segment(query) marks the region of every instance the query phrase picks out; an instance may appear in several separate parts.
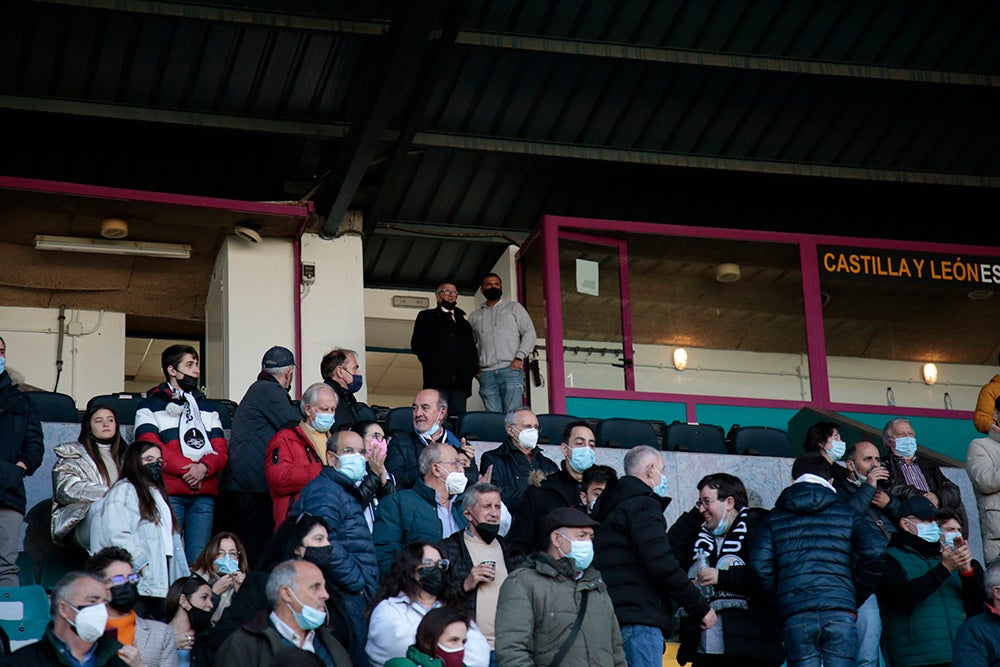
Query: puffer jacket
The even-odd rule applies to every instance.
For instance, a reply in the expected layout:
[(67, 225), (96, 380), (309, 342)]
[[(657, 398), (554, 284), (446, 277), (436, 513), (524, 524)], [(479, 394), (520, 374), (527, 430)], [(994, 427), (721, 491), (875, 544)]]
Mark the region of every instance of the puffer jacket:
[(666, 522), (663, 513), (670, 501), (655, 494), (647, 484), (636, 477), (627, 475), (610, 482), (594, 508), (592, 518), (601, 524), (596, 530), (594, 540), (594, 565), (603, 575), (620, 625), (650, 625), (660, 627), (668, 637), (672, 631), (672, 601), (686, 610), (691, 617), (701, 619), (710, 609), (709, 604), (690, 580), (670, 551)]
[[(364, 517), (365, 505), (350, 479), (336, 469), (326, 465), (317, 476), (305, 486), (292, 508), (292, 515), (296, 516), (302, 512), (321, 518), (327, 525), (333, 550), (329, 567), (325, 570), (328, 588), (344, 593), (360, 595), (366, 604), (374, 598), (378, 584), (379, 573), (372, 536)], [(360, 607), (363, 612), (365, 604)]]
[[(24, 485), (24, 477), (32, 475), (41, 464), (44, 451), (44, 443), (41, 425), (35, 404), (29, 397), (12, 384), (9, 373), (5, 370), (0, 376), (0, 507), (11, 509), (23, 514), (26, 509), (26, 499)], [(18, 462), (24, 463), (26, 470), (18, 466)]]
[(203, 425), (215, 453), (203, 456), (198, 462), (207, 466), (208, 470), (198, 489), (191, 488), (182, 478), (192, 460), (183, 454), (179, 438), (179, 416), (170, 413), (173, 408), (167, 408), (173, 401), (173, 390), (169, 384), (163, 383), (147, 391), (146, 397), (139, 402), (135, 420), (134, 440), (151, 442), (160, 446), (163, 458), (163, 476), (166, 489), (170, 496), (198, 495), (217, 496), (219, 487), (219, 476), (228, 461), (228, 448), (219, 413), (222, 408), (199, 392), (194, 392)]
[(567, 558), (556, 560), (543, 551), (528, 557), (524, 566), (510, 574), (501, 587), (497, 609), (495, 649), (499, 667), (540, 667), (549, 665), (567, 639), (578, 614), (582, 591), (589, 590), (587, 608), (581, 627), (562, 664), (568, 666), (627, 667), (619, 626), (607, 587), (595, 567), (586, 568), (579, 580), (573, 562)]
[(1000, 443), (989, 437), (983, 437), (972, 440), (967, 449), (966, 462), (965, 466), (976, 496), (982, 535), (985, 562), (991, 562), (1000, 555)]
[(300, 410), (292, 403), (288, 393), (270, 373), (261, 372), (257, 379), (248, 389), (239, 403), (233, 418), (229, 444), (229, 460), (223, 483), (223, 489), (247, 493), (268, 493), (268, 487), (264, 472), (264, 458), (269, 441), (281, 428), (298, 425), (302, 418)]
[(965, 620), (959, 628), (955, 638), (952, 662), (953, 667), (997, 667), (1000, 663), (1000, 616), (994, 608), (984, 604), (983, 611)]
[[(412, 489), (407, 489), (387, 496), (378, 506), (373, 531), (373, 539), (381, 574), (388, 572), (397, 552), (408, 542), (421, 541), (436, 544), (444, 538), (441, 520), (438, 516), (436, 491), (419, 479)], [(451, 514), (459, 529), (464, 529), (467, 523), (462, 511), (461, 495), (451, 500)]]
[(783, 490), (766, 520), (760, 524), (757, 536), (751, 545), (750, 564), (758, 575), (760, 588), (774, 599), (782, 620), (803, 612), (834, 611), (856, 612), (859, 600), (863, 601), (877, 587), (883, 553), (882, 537), (863, 516), (838, 497), (834, 491), (818, 483), (798, 482)]
[(271, 493), (275, 530), (281, 525), (288, 516), (291, 508), (302, 489), (311, 481), (317, 477), (322, 469), (323, 464), (301, 424), (292, 428), (285, 428), (278, 431), (270, 441), (266, 451), (264, 464), (265, 476)]
[(109, 487), (101, 475), (95, 462), (82, 444), (78, 442), (71, 442), (56, 446), (54, 450), (57, 460), (52, 470), (53, 504), (51, 519), (51, 534), (54, 541), (58, 543), (64, 542), (64, 538), (82, 521), (93, 503), (104, 497)]
[(544, 519), (548, 512), (559, 507), (572, 507), (586, 513), (587, 509), (582, 504), (580, 494), (580, 484), (566, 469), (567, 464), (564, 460), (559, 469), (536, 482), (534, 478), (525, 492), (521, 502), (512, 512), (513, 521), (506, 538), (527, 553), (546, 549), (547, 539), (542, 527)]
[(503, 502), (513, 511), (519, 506), (529, 485), (529, 479), (532, 472), (538, 471), (547, 476), (558, 471), (559, 466), (545, 455), (540, 447), (536, 445), (532, 451), (530, 461), (526, 454), (509, 439), (499, 446), (482, 454), (479, 467), (484, 471), (493, 466), (491, 482), (500, 488)]

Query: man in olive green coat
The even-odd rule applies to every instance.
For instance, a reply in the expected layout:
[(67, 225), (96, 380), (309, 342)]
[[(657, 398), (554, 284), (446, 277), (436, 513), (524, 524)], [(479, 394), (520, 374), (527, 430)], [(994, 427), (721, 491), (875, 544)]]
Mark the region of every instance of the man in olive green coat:
[[(556, 664), (564, 666), (627, 667), (620, 630), (610, 597), (598, 571), (592, 567), (594, 527), (599, 524), (577, 509), (566, 507), (553, 510), (546, 516), (544, 529), (548, 537), (547, 550), (529, 556), (524, 565), (510, 574), (500, 589), (495, 628), (498, 667), (550, 667)], [(580, 611), (585, 601), (586, 607), (581, 620)]]

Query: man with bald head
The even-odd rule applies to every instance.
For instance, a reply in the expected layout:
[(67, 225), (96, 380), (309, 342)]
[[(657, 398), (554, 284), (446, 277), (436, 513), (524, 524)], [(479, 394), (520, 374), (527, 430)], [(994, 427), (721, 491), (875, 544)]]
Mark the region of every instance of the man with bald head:
[(372, 453), (367, 450), (363, 439), (357, 432), (347, 430), (334, 432), (330, 437), (326, 449), (326, 464), (317, 477), (307, 484), (292, 508), (291, 515), (298, 516), (304, 512), (323, 520), (328, 529), (331, 548), (330, 561), (323, 570), (331, 589), (341, 596), (351, 624), (352, 639), (351, 646), (358, 654), (351, 653), (356, 666), (368, 663), (362, 662), (367, 636), (365, 609), (375, 596), (379, 574), (372, 536), (365, 518), (366, 508), (380, 482), (379, 476), (369, 471), (367, 461)]
[(271, 667), (281, 649), (290, 645), (315, 655), (323, 664), (338, 667), (351, 667), (352, 660), (327, 623), (326, 601), (329, 597), (323, 573), (316, 565), (304, 560), (291, 560), (280, 563), (271, 571), (266, 584), (266, 595), (270, 608), (260, 612), (257, 616), (230, 635), (221, 646), (213, 662), (216, 667)]

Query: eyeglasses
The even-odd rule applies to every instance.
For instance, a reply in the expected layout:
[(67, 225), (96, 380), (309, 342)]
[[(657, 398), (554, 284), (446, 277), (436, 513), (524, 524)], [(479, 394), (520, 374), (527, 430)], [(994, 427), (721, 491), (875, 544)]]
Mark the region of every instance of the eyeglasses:
[(227, 555), (235, 559), (238, 559), (240, 555), (239, 551), (234, 549), (234, 550), (225, 551), (220, 549), (217, 553), (217, 556), (225, 556)]
[(369, 435), (370, 438), (375, 441), (382, 442), (386, 440), (386, 438), (384, 434), (378, 433), (374, 433)]
[(447, 559), (442, 559), (436, 561), (432, 559), (423, 559), (421, 562), (421, 567), (425, 568), (436, 567), (442, 570), (447, 570), (450, 565), (450, 561)]
[(438, 293), (441, 294), (452, 296), (457, 296), (458, 292), (454, 290), (439, 290)]
[(714, 502), (720, 502), (723, 500), (716, 498), (714, 499), (698, 499), (695, 504), (696, 507), (700, 509), (706, 509)]
[(114, 586), (122, 585), (126, 583), (130, 583), (134, 584), (138, 582), (140, 578), (138, 574), (133, 573), (129, 575), (115, 575), (106, 579), (106, 583), (109, 583)]
[(438, 463), (442, 465), (455, 466), (458, 468), (464, 468), (463, 464), (457, 459), (449, 461), (439, 461)]

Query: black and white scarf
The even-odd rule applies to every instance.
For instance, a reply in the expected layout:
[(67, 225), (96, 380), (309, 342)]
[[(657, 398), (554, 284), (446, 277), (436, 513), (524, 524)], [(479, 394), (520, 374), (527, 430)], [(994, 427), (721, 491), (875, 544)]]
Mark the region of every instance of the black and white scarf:
[[(748, 508), (742, 507), (734, 518), (720, 545), (716, 536), (703, 524), (693, 546), (695, 555), (699, 549), (707, 552), (709, 566), (721, 570), (726, 570), (732, 567), (746, 566), (749, 554), (744, 552), (749, 528)], [(722, 590), (716, 586), (711, 600), (713, 609), (738, 606), (747, 607), (746, 596)]]
[(216, 453), (203, 423), (196, 397), (193, 393), (174, 390), (174, 399), (167, 407), (168, 414), (179, 416), (178, 437), (182, 455), (191, 460), (197, 462), (206, 455)]

